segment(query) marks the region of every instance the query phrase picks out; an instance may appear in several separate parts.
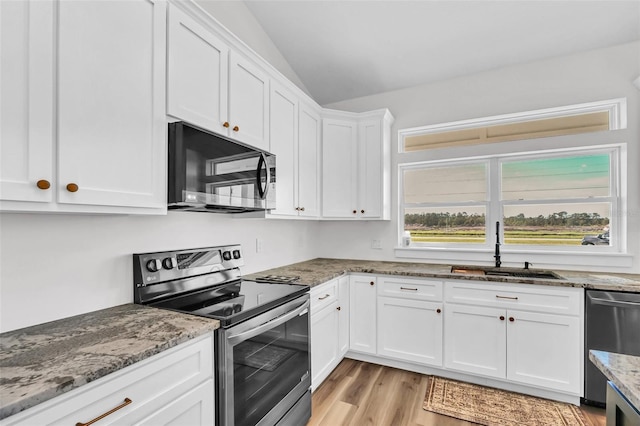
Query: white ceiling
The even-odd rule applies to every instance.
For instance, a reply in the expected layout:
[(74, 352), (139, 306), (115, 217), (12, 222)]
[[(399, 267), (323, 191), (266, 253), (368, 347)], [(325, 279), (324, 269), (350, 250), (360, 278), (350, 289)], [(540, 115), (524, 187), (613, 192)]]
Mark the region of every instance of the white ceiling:
[(485, 71), (490, 69), (619, 44), (640, 39), (640, 0), (560, 1), (525, 0), (495, 1), (465, 1), (389, 0), (385, 1), (245, 0), (247, 6), (297, 74), (315, 100), (323, 105), (339, 101)]

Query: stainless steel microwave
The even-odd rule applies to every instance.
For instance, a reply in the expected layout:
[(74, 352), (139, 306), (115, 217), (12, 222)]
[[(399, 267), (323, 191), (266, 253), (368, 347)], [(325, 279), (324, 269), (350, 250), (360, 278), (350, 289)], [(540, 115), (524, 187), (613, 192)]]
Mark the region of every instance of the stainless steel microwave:
[(275, 209), (275, 199), (276, 161), (275, 155), (236, 142), (214, 133), (202, 130), (183, 122), (169, 123), (168, 156), (169, 163), (168, 178), (168, 209), (234, 213)]

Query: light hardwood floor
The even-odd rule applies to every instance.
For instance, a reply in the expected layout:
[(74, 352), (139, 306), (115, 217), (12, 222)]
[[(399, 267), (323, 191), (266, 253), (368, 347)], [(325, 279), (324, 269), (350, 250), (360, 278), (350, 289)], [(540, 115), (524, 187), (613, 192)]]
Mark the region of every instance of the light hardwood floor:
[[(422, 407), (427, 385), (427, 376), (420, 374), (349, 359), (344, 359), (331, 374), (313, 394), (312, 401), (312, 416), (307, 426), (369, 425), (390, 426), (465, 426), (476, 424), (425, 411)], [(583, 405), (582, 410), (590, 426), (603, 426), (606, 424), (604, 410)]]

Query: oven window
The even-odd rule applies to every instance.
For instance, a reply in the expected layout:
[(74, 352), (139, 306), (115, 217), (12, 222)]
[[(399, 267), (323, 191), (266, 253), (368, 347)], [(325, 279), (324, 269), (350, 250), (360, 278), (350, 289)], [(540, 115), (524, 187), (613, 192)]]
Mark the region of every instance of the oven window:
[(250, 339), (242, 342), (233, 347), (234, 391), (234, 408), (235, 426), (254, 425), (259, 421), (291, 391), (299, 384), (304, 376), (309, 374), (309, 355), (308, 314), (295, 317), (283, 324)]

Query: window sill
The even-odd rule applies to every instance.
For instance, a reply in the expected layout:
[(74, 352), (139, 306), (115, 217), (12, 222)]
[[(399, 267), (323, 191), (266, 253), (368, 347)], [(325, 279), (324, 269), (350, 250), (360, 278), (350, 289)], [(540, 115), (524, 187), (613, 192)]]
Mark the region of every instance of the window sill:
[[(503, 249), (501, 253), (502, 266), (520, 266), (526, 261), (532, 263), (535, 268), (613, 272), (624, 273), (635, 273), (631, 269), (633, 265), (633, 256), (623, 253), (590, 252), (590, 253), (558, 251), (507, 250)], [(396, 247), (394, 251), (395, 257), (407, 259), (419, 259), (442, 263), (463, 264), (470, 263), (482, 266), (490, 266), (494, 264), (493, 251), (482, 249), (471, 249), (428, 247)]]

